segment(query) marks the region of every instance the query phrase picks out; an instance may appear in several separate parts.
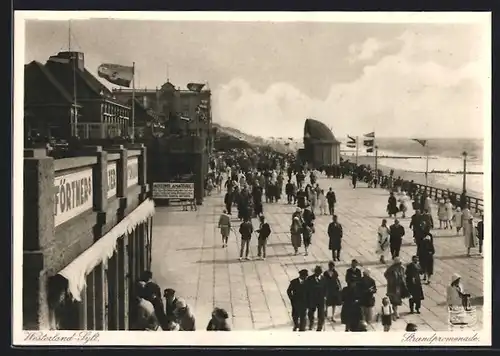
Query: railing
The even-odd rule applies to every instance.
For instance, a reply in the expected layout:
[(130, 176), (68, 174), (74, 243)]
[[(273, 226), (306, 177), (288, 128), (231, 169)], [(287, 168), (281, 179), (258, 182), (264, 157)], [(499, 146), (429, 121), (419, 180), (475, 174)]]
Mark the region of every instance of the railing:
[[(443, 189), (425, 185), (414, 183), (417, 188), (417, 191), (421, 193), (426, 192), (427, 196), (435, 199), (436, 200), (450, 198), (450, 194), (453, 194), (456, 198), (457, 203), (460, 204), (461, 195), (451, 191)], [(465, 196), (465, 200), (464, 204), (471, 210), (473, 210), (477, 213), (484, 212), (484, 203), (483, 199), (475, 197), (469, 196)]]
[(128, 134), (128, 129), (127, 125), (116, 123), (77, 123), (77, 130), (78, 136), (82, 139), (94, 139), (111, 138), (127, 136)]

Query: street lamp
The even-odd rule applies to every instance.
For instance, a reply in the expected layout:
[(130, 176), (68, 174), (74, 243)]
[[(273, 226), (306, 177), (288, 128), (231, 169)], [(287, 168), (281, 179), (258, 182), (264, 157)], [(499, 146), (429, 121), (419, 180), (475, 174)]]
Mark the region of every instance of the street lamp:
[(463, 161), (463, 186), (462, 191), (465, 196), (466, 190), (466, 177), (467, 171), (466, 173), (467, 167), (467, 155), (468, 155), (466, 151), (464, 151), (463, 153), (462, 151)]

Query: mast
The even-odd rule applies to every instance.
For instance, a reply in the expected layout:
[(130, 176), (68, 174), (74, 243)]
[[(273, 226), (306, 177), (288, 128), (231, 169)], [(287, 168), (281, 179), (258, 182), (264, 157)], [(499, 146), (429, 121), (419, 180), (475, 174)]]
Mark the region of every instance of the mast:
[(133, 62), (132, 73), (132, 103), (131, 114), (132, 118), (131, 119), (132, 129), (131, 142), (134, 143), (135, 141), (135, 62)]
[(77, 97), (76, 74), (76, 63), (77, 57), (72, 53), (71, 46), (71, 39), (72, 35), (71, 30), (71, 20), (69, 20), (68, 33), (68, 51), (70, 55), (70, 59), (72, 64), (73, 96), (73, 107), (71, 111), (72, 114), (71, 123), (72, 130), (71, 135), (77, 138), (78, 134), (78, 130), (77, 123), (78, 118), (77, 105)]

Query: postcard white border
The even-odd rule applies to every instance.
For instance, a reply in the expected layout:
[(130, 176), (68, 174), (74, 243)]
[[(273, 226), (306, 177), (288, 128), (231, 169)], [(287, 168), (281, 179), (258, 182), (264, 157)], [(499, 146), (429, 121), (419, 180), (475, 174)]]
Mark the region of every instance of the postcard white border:
[[(300, 21), (323, 22), (392, 23), (482, 23), (487, 34), (484, 46), (490, 51), (484, 56), (483, 75), (485, 82), (483, 88), (488, 89), (484, 94), (484, 196), (486, 236), (491, 236), (491, 45), (491, 12), (407, 12), (403, 13), (389, 12), (225, 12), (119, 12), (97, 11), (14, 11), (14, 100), (13, 137), (13, 197), (23, 197), (23, 106), (24, 82), (25, 22), (33, 19), (66, 21), (73, 19), (109, 18), (129, 20), (222, 21), (260, 21), (287, 22)], [(477, 333), (471, 332), (463, 333), (468, 337), (477, 337), (478, 341), (469, 342), (453, 342), (462, 334), (455, 332), (420, 332), (416, 334), (420, 341), (404, 342), (405, 333), (392, 332), (388, 333), (342, 333), (340, 338), (329, 332), (322, 333), (310, 332), (306, 333), (253, 331), (224, 333), (204, 332), (176, 332), (160, 333), (123, 331), (89, 332), (98, 335), (98, 340), (85, 342), (79, 333), (70, 341), (57, 342), (57, 338), (63, 336), (73, 336), (74, 332), (40, 332), (52, 337), (52, 341), (26, 341), (26, 332), (22, 330), (22, 257), (23, 199), (13, 199), (13, 259), (14, 263), (12, 281), (16, 281), (13, 285), (13, 345), (36, 345), (55, 346), (59, 345), (92, 346), (117, 345), (126, 346), (177, 346), (181, 345), (198, 346), (249, 346), (253, 345), (274, 346), (346, 346), (351, 345), (382, 346), (386, 345), (401, 346), (476, 345), (491, 345), (491, 239), (487, 238), (484, 243), (484, 287), (483, 330)]]

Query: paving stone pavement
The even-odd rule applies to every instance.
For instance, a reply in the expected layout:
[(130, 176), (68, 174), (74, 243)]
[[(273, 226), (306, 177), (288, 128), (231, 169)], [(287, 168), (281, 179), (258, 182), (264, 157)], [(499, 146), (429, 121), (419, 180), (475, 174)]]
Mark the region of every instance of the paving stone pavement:
[[(233, 330), (292, 330), (291, 307), (286, 292), (290, 280), (297, 277), (299, 269), (306, 268), (311, 270), (318, 264), (326, 268), (331, 256), (328, 246), (327, 227), (331, 220), (330, 216), (320, 216), (317, 211), (316, 230), (308, 256), (301, 255), (295, 256), (290, 242), (289, 227), (291, 215), (295, 207), (284, 203), (264, 204), (264, 213), (272, 229), (268, 244), (266, 260), (239, 261), (240, 238), (231, 233), (228, 248), (222, 248), (217, 222), (223, 207), (223, 194), (215, 193), (205, 199), (204, 204), (195, 212), (185, 212), (179, 207), (157, 207), (153, 230), (153, 277), (162, 288), (174, 288), (179, 296), (183, 297), (193, 309), (197, 322), (197, 330), (205, 330), (214, 306), (225, 308), (230, 315)], [(463, 239), (453, 231), (435, 229), (433, 233), (435, 238), (435, 272), (431, 284), (424, 286), (425, 299), (422, 303), (421, 314), (409, 314), (408, 299), (400, 309), (402, 318), (393, 324), (392, 330), (403, 330), (408, 322), (417, 323), (419, 330), (449, 331), (446, 303), (446, 288), (453, 273), (459, 273), (467, 290), (477, 304), (477, 324), (471, 328), (479, 331), (482, 327), (483, 259), (479, 256), (466, 257)], [(385, 215), (388, 194), (385, 190), (367, 188), (362, 185), (355, 190), (350, 187), (348, 180), (319, 178), (321, 188), (333, 187), (337, 197), (336, 213), (344, 228), (342, 262), (337, 262), (337, 270), (345, 286), (345, 272), (354, 257), (364, 266), (370, 268), (377, 285), (377, 307), (386, 292), (386, 282), (383, 276), (386, 266), (380, 264), (375, 253), (376, 243), (376, 230)], [(399, 219), (407, 231), (401, 252), (403, 262), (409, 262), (416, 251), (411, 232), (408, 227), (410, 219)], [(340, 308), (336, 308), (335, 323), (328, 321), (324, 330), (344, 331), (344, 326), (340, 324)], [(251, 257), (257, 257), (257, 241), (255, 237), (251, 241)], [(373, 322), (372, 329), (382, 331), (381, 325)], [(233, 225), (238, 229), (239, 221), (233, 219)]]

